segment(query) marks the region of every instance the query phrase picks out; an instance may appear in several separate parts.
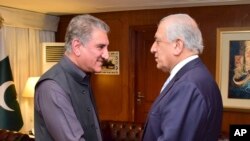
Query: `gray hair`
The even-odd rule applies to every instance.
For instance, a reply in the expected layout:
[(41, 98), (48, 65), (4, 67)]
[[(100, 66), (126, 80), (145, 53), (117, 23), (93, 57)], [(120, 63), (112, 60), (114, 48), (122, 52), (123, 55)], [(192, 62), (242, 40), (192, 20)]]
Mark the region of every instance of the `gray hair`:
[(71, 52), (71, 43), (73, 40), (74, 39), (79, 39), (82, 44), (86, 43), (91, 39), (91, 35), (94, 28), (102, 29), (108, 33), (110, 30), (109, 26), (103, 21), (93, 16), (87, 14), (85, 15), (79, 15), (72, 18), (67, 28), (65, 36), (65, 47), (66, 51)]
[(197, 24), (193, 18), (186, 14), (172, 14), (174, 15), (170, 15), (162, 19), (160, 22), (163, 22), (170, 19), (170, 20), (173, 19), (173, 20), (166, 29), (166, 34), (167, 40), (171, 41), (172, 42), (178, 39), (182, 39), (185, 47), (200, 54), (202, 53), (204, 48), (202, 36), (201, 32)]

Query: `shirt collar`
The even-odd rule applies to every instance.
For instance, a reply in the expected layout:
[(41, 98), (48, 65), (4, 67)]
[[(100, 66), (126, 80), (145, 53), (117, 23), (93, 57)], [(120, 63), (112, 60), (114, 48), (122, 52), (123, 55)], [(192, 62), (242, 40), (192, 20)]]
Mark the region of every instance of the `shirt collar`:
[(195, 55), (191, 56), (185, 59), (180, 62), (174, 67), (170, 73), (169, 79), (171, 80), (175, 75), (184, 65), (193, 60), (199, 57), (197, 56), (199, 55)]
[(89, 75), (81, 70), (82, 69), (78, 69), (80, 68), (74, 64), (65, 54), (63, 58), (64, 59), (66, 64), (67, 64), (67, 68), (66, 66), (65, 68), (70, 74), (71, 75), (77, 80), (81, 82), (84, 82), (85, 84), (86, 78), (88, 82), (89, 80), (87, 79), (91, 79), (89, 77), (91, 76)]

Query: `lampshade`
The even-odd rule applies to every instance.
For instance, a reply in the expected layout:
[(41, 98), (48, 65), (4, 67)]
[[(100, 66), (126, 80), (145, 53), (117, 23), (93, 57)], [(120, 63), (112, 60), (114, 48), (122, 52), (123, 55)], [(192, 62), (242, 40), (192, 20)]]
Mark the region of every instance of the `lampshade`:
[(31, 97), (29, 98), (34, 97), (34, 92), (35, 86), (40, 77), (29, 77), (24, 88), (22, 95), (24, 97)]

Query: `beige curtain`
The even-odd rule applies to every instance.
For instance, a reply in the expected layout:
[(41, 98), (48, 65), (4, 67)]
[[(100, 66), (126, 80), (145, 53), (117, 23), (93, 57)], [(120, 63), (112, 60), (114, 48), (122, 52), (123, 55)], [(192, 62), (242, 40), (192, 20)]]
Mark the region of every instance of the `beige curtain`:
[(35, 29), (23, 28), (19, 28), (3, 26), (2, 28), (4, 40), (4, 44), (7, 52), (9, 56), (13, 76), (15, 85), (22, 114), (24, 122), (24, 125), (22, 131), (27, 132), (34, 127), (33, 114), (33, 99), (27, 98), (22, 97), (22, 92), (28, 77), (33, 76), (41, 76), (41, 42), (55, 42), (55, 37), (54, 32), (44, 31)]
[[(28, 77), (33, 76), (40, 76), (41, 74), (41, 43), (44, 42), (53, 42), (55, 41), (54, 32), (44, 31), (33, 29), (24, 28), (6, 27), (5, 26), (2, 28), (4, 35), (4, 43), (10, 58), (11, 68), (12, 66), (12, 72), (14, 77), (14, 81), (16, 85), (17, 93), (21, 93), (26, 81)], [(49, 38), (44, 38), (46, 37), (51, 37)]]
[(33, 76), (41, 76), (41, 42), (55, 42), (55, 33), (57, 30), (57, 26), (59, 21), (59, 17), (38, 13), (27, 11), (2, 7), (0, 5), (0, 15), (4, 20), (1, 33), (4, 39), (3, 40), (6, 52), (9, 56), (13, 77), (17, 93), (17, 99), (20, 105), (23, 119), (24, 123), (23, 127), (20, 131), (27, 132), (33, 128), (34, 128), (34, 102), (33, 98), (28, 98), (22, 97), (22, 92), (28, 77)]

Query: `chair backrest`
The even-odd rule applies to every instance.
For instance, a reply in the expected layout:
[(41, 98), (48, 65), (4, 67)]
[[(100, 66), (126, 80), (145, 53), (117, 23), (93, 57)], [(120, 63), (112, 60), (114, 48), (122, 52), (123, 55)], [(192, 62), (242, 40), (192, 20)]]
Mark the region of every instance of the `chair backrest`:
[(143, 126), (145, 125), (141, 123), (137, 123), (125, 121), (101, 121), (101, 128), (103, 137), (103, 141), (140, 141), (143, 131)]
[(4, 129), (0, 129), (0, 141), (35, 141), (35, 139), (31, 138), (26, 134), (18, 132), (6, 130)]

